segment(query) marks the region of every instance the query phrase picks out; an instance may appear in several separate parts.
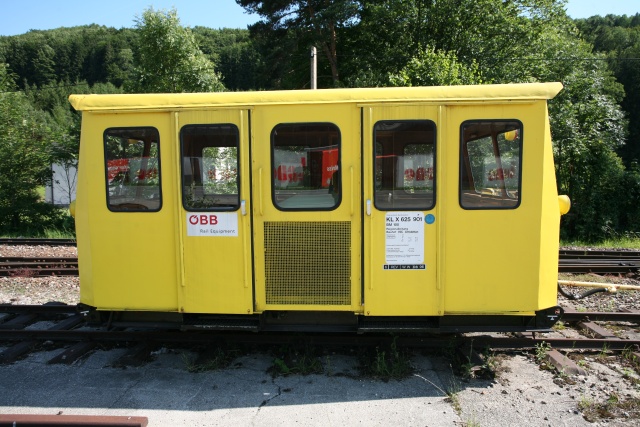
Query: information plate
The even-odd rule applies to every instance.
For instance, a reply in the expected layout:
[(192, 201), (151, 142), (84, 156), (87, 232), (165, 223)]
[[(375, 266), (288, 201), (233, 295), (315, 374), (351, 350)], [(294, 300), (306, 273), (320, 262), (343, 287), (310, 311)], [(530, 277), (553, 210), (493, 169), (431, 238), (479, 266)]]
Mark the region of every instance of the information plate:
[(424, 262), (424, 243), (425, 227), (424, 219), (421, 213), (413, 212), (386, 212), (385, 239), (385, 264), (383, 268), (386, 270), (422, 270), (426, 268)]

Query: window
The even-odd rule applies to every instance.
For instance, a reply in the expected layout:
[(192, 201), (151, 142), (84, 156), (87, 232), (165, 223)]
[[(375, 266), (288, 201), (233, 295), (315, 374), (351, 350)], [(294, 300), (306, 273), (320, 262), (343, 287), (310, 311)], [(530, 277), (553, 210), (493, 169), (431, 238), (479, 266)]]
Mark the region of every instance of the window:
[(519, 206), (521, 194), (522, 140), (522, 124), (516, 120), (504, 121), (472, 121), (463, 123), (461, 129), (460, 206), (466, 209), (512, 209)]
[(282, 210), (333, 210), (340, 204), (341, 197), (340, 144), (340, 132), (336, 125), (324, 123), (279, 124), (272, 130), (272, 175), (273, 201), (275, 206)]
[(186, 210), (236, 210), (239, 206), (239, 190), (238, 157), (239, 132), (237, 126), (230, 124), (219, 125), (187, 125), (181, 129), (182, 183), (182, 191), (183, 205)]
[(425, 120), (415, 120), (411, 121), (381, 121), (376, 123), (374, 127), (375, 155), (375, 179), (374, 204), (378, 210), (428, 210), (433, 208), (435, 204), (435, 144), (436, 132), (435, 123)]
[(160, 180), (159, 134), (157, 129), (149, 127), (139, 127), (137, 128), (115, 128), (107, 129), (104, 133), (104, 140), (106, 167), (107, 205), (108, 209), (115, 212), (128, 211), (159, 211), (162, 204)]

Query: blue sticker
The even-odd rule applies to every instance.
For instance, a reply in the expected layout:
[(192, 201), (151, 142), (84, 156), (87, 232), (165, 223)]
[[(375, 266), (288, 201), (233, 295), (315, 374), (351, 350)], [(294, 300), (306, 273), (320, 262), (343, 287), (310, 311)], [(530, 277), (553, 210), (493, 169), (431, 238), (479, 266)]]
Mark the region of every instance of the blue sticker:
[(433, 224), (435, 221), (435, 216), (431, 214), (429, 214), (425, 216), (425, 222), (428, 224)]

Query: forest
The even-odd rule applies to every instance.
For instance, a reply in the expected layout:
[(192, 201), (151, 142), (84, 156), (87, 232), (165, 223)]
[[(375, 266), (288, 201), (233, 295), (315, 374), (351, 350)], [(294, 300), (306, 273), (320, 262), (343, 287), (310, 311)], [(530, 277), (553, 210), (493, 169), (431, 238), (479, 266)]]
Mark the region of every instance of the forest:
[(640, 237), (640, 16), (598, 16), (573, 21), (565, 12), (565, 0), (295, 0), (269, 1), (235, 0), (248, 11), (259, 14), (260, 20), (246, 29), (185, 27), (180, 23), (179, 10), (142, 10), (131, 28), (111, 28), (93, 24), (0, 37), (0, 233), (36, 235), (50, 229), (72, 229), (73, 223), (65, 211), (43, 202), (38, 189), (51, 180), (51, 163), (74, 166), (79, 150), (80, 115), (71, 109), (66, 97), (72, 93), (127, 93), (285, 90), (310, 89), (309, 52), (314, 45), (318, 53), (318, 88), (450, 85), (561, 81), (565, 88), (549, 105), (559, 194), (566, 194), (572, 199), (572, 211), (563, 217), (561, 235), (565, 241), (595, 242), (610, 237)]

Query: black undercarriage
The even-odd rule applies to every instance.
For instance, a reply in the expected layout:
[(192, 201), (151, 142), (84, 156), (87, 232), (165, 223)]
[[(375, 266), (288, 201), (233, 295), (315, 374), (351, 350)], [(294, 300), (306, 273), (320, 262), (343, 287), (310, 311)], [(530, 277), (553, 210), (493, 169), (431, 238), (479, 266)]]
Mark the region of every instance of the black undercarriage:
[(386, 332), (395, 333), (451, 333), (474, 332), (510, 332), (547, 331), (562, 317), (563, 309), (556, 306), (537, 311), (535, 316), (509, 315), (474, 315), (416, 316), (361, 316), (346, 312), (272, 311), (251, 315), (224, 315), (142, 311), (101, 311), (89, 306), (82, 306), (82, 311), (85, 315), (89, 324), (113, 327), (159, 328), (177, 330), (188, 330), (272, 332), (319, 332), (374, 333)]

